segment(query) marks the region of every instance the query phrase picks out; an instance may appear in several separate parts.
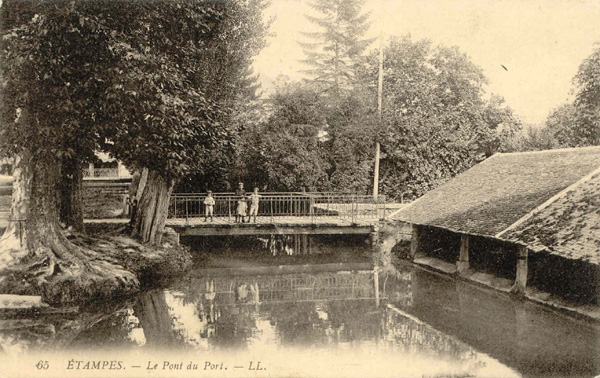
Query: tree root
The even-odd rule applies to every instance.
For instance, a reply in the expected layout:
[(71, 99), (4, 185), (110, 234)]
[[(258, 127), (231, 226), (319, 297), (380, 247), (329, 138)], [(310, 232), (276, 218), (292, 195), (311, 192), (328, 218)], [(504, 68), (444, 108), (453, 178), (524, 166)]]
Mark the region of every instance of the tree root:
[(41, 295), (46, 302), (54, 305), (79, 304), (98, 302), (128, 295), (138, 291), (141, 285), (151, 285), (163, 278), (179, 274), (192, 264), (189, 254), (180, 248), (171, 249), (153, 248), (141, 244), (132, 239), (122, 236), (113, 236), (106, 238), (91, 237), (75, 233), (68, 239), (61, 234), (55, 238), (46, 238), (45, 243), (22, 259), (13, 261), (0, 271), (0, 292), (16, 294)]
[(139, 281), (133, 273), (126, 270), (112, 257), (103, 257), (94, 251), (74, 244), (65, 238), (59, 237), (38, 248), (34, 253), (30, 253), (26, 258), (15, 260), (10, 264), (0, 271), (0, 277), (4, 278), (1, 283), (0, 292), (7, 292), (15, 294), (41, 294), (46, 302), (59, 305), (98, 299), (107, 299), (137, 291), (139, 287)]

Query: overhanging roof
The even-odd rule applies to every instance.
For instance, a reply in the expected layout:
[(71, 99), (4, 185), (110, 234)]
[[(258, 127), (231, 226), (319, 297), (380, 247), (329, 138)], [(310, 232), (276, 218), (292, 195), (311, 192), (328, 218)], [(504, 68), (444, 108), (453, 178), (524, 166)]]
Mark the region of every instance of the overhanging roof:
[(600, 147), (578, 148), (516, 153), (498, 153), (430, 192), (394, 214), (393, 218), (415, 224), (435, 226), (469, 234), (481, 235), (494, 237), (499, 236), (512, 225), (533, 212), (538, 211), (566, 193), (568, 188), (575, 187), (589, 179), (600, 166)]

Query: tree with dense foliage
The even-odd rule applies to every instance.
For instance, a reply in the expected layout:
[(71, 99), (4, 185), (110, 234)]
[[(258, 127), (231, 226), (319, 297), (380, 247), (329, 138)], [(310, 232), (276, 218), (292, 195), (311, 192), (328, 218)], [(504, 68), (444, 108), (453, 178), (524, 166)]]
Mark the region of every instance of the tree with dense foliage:
[[(408, 37), (392, 39), (384, 49), (383, 124), (379, 132), (382, 149), (380, 184), (384, 193), (399, 199), (405, 191), (413, 196), (419, 196), (450, 178), (503, 148), (505, 144), (519, 127), (519, 123), (500, 97), (494, 95), (487, 101), (484, 96), (487, 80), (480, 69), (455, 47), (432, 46), (430, 41), (424, 40), (414, 42)], [(369, 57), (362, 74), (371, 82), (372, 94), (370, 98), (376, 99), (375, 91), (378, 65), (378, 52), (374, 51)]]
[(216, 146), (209, 151), (199, 145), (198, 157), (178, 186), (178, 190), (188, 191), (207, 190), (210, 183), (211, 189), (229, 190), (229, 182), (235, 172), (235, 159), (240, 132), (246, 127), (257, 122), (262, 116), (262, 102), (260, 98), (260, 86), (257, 75), (251, 70), (252, 60), (266, 44), (265, 39), (271, 20), (263, 20), (263, 10), (268, 4), (263, 0), (221, 2), (222, 21), (213, 34), (214, 38), (207, 39), (203, 53), (199, 60), (202, 68), (196, 78), (198, 85), (204, 89), (207, 97), (219, 104), (220, 111), (216, 119), (222, 126), (224, 133)]
[(579, 121), (577, 109), (573, 103), (567, 103), (553, 109), (547, 117), (544, 127), (545, 132), (551, 135), (558, 147), (570, 147), (577, 146), (580, 141), (578, 136), (575, 130)]
[(312, 82), (317, 83), (335, 98), (354, 86), (356, 79), (356, 68), (362, 55), (373, 40), (363, 38), (370, 26), (369, 13), (362, 13), (364, 0), (317, 0), (308, 4), (319, 14), (315, 16), (306, 14), (307, 19), (319, 28), (320, 30), (302, 33), (312, 42), (300, 42), (306, 56), (304, 63), (311, 67), (306, 72), (310, 75)]
[(374, 144), (373, 123), (371, 104), (363, 98), (356, 70), (363, 54), (372, 40), (362, 38), (370, 25), (369, 14), (362, 14), (363, 1), (356, 0), (318, 1), (309, 4), (319, 15), (306, 17), (320, 30), (303, 33), (311, 42), (301, 43), (306, 55), (304, 62), (312, 68), (307, 71), (312, 79), (301, 83), (279, 78), (274, 92), (267, 101), (269, 114), (267, 119), (253, 119), (237, 139), (235, 176), (248, 183), (273, 190), (329, 190), (333, 187), (339, 190), (365, 192), (368, 184), (372, 162), (371, 150)]
[(582, 62), (576, 75), (573, 80), (576, 87), (576, 96), (574, 104), (576, 108), (578, 121), (573, 131), (574, 137), (578, 146), (591, 145), (600, 145), (600, 48), (596, 48), (594, 52)]
[(546, 126), (554, 136), (560, 146), (567, 147), (574, 147), (600, 145), (600, 48), (597, 48), (591, 55), (582, 62), (576, 75), (573, 79), (575, 98), (574, 102), (562, 105), (552, 110), (546, 121)]
[(324, 144), (325, 156), (328, 160), (330, 166), (328, 173), (330, 184), (335, 190), (357, 193), (366, 194), (371, 187), (374, 161), (374, 150), (376, 133), (379, 127), (379, 120), (374, 105), (374, 100), (369, 96), (373, 94), (356, 88), (353, 92), (343, 96), (338, 100), (336, 106), (327, 108), (326, 118), (327, 122), (327, 140)]
[(522, 136), (522, 140), (518, 141), (514, 149), (529, 150), (534, 150), (564, 147), (576, 147), (600, 145), (600, 48), (597, 48), (591, 55), (582, 62), (577, 73), (573, 79), (575, 99), (572, 103), (566, 103), (555, 108), (550, 112), (542, 129), (530, 132), (526, 135)]
[(383, 119), (381, 125), (376, 111), (378, 64), (378, 51), (373, 51), (359, 71), (358, 83), (352, 92), (341, 95), (333, 101), (331, 97), (321, 92), (318, 83), (297, 83), (281, 81), (271, 99), (272, 113), (267, 122), (251, 130), (245, 137), (247, 144), (242, 150), (248, 167), (245, 177), (252, 177), (259, 186), (263, 184), (273, 190), (298, 190), (303, 186), (318, 190), (335, 190), (368, 193), (372, 179), (373, 151), (376, 135), (382, 145), (380, 187), (385, 194), (398, 200), (406, 191), (413, 197), (419, 196), (496, 152), (508, 150), (520, 123), (501, 97), (494, 95), (486, 96), (485, 89), (487, 81), (481, 70), (456, 48), (434, 47), (426, 40), (413, 42), (409, 37), (392, 39), (384, 51)]
[(359, 92), (341, 96), (335, 106), (331, 106), (330, 96), (324, 96), (320, 89), (311, 83), (293, 82), (280, 78), (273, 93), (268, 100), (270, 115), (266, 120), (248, 127), (240, 136), (238, 146), (239, 156), (240, 178), (248, 184), (279, 191), (296, 191), (304, 189), (312, 191), (334, 190), (358, 193), (366, 193), (370, 184), (373, 159), (374, 133), (376, 118), (375, 113)]
[(328, 188), (327, 171), (328, 167), (323, 144), (320, 136), (325, 126), (323, 100), (315, 89), (299, 83), (280, 81), (269, 101), (271, 114), (265, 122), (249, 126), (240, 136), (239, 149), (245, 167), (241, 177), (250, 185), (277, 191), (297, 191), (303, 188), (313, 191)]
[[(2, 45), (1, 88), (3, 101), (0, 126), (0, 147), (3, 154), (16, 157), (11, 221), (0, 243), (0, 263), (2, 275), (19, 275), (46, 290), (69, 292), (69, 287), (85, 287), (87, 282), (114, 287), (130, 285), (133, 277), (110, 260), (68, 240), (60, 230), (58, 190), (65, 199), (70, 190), (63, 185), (64, 177), (80, 182), (81, 177), (73, 177), (70, 162), (92, 156), (98, 146), (134, 168), (146, 168), (133, 233), (146, 242), (160, 244), (170, 193), (175, 183), (208, 150), (219, 146), (229, 133), (220, 121), (227, 111), (226, 106), (216, 106), (217, 96), (208, 97), (209, 88), (202, 82), (208, 61), (217, 66), (222, 63), (205, 54), (208, 49), (219, 50), (229, 43), (239, 45), (229, 53), (253, 43), (252, 29), (239, 35), (239, 25), (244, 25), (247, 14), (257, 16), (260, 8), (252, 8), (261, 1), (165, 1), (141, 2), (101, 1), (66, 1), (33, 3), (20, 1), (6, 1), (1, 10), (2, 28)], [(229, 64), (231, 77), (243, 76), (249, 57)], [(235, 13), (241, 18), (234, 22), (226, 17)], [(227, 79), (221, 71), (215, 77), (213, 85), (218, 87), (216, 77)]]
[(520, 133), (515, 134), (513, 138), (505, 144), (504, 148), (507, 152), (526, 151), (533, 151), (553, 149), (561, 147), (551, 129), (543, 125), (528, 124), (523, 126), (523, 128)]
[(219, 113), (223, 111), (206, 93), (209, 89), (202, 86), (199, 82), (205, 69), (204, 50), (218, 31), (218, 25), (223, 22), (225, 2), (182, 1), (132, 2), (123, 1), (120, 15), (110, 27), (119, 38), (113, 49), (121, 58), (112, 78), (112, 84), (106, 96), (103, 137), (105, 142), (102, 147), (127, 165), (143, 171), (137, 193), (139, 201), (133, 222), (133, 234), (145, 242), (160, 243), (166, 219), (170, 195), (177, 180), (184, 175), (207, 150), (215, 148), (227, 133), (219, 119)]
[[(44, 29), (46, 43), (38, 48), (50, 50), (60, 49), (60, 58), (44, 63), (39, 70), (46, 69), (43, 78), (44, 84), (36, 95), (34, 89), (29, 93), (54, 105), (48, 112), (54, 113), (51, 117), (63, 123), (62, 127), (64, 131), (61, 142), (63, 149), (60, 154), (61, 176), (59, 188), (61, 192), (60, 216), (62, 222), (81, 231), (83, 227), (81, 200), (82, 166), (95, 158), (93, 151), (97, 145), (96, 137), (99, 124), (95, 121), (94, 98), (102, 96), (107, 87), (107, 80), (99, 79), (104, 75), (105, 63), (114, 61), (104, 46), (109, 37), (104, 31), (93, 28), (93, 23), (83, 22), (83, 14), (60, 3), (42, 2), (13, 1), (6, 4), (2, 13), (4, 31), (19, 30), (26, 27), (35, 16), (38, 22), (45, 22), (40, 16), (52, 11), (53, 17), (64, 17), (67, 23), (76, 24), (78, 29), (68, 30), (66, 35), (60, 34), (66, 30), (48, 28)], [(14, 33), (5, 35), (4, 47), (14, 46)], [(14, 118), (14, 108), (7, 106), (5, 119)], [(99, 64), (80, 66), (80, 62), (97, 60)], [(53, 51), (43, 51), (49, 56), (58, 55)], [(12, 153), (10, 148), (0, 149), (7, 154)], [(87, 44), (89, 49), (80, 49), (81, 44)], [(60, 92), (56, 98), (51, 98)], [(80, 87), (77, 83), (84, 83)], [(9, 137), (5, 141), (10, 142)]]
[(44, 2), (38, 3), (16, 1), (4, 3), (1, 10), (2, 30), (1, 96), (3, 100), (0, 125), (0, 148), (4, 154), (15, 157), (14, 179), (10, 222), (0, 242), (0, 262), (2, 281), (11, 276), (24, 290), (41, 290), (47, 292), (63, 292), (67, 298), (72, 288), (82, 287), (91, 281), (98, 287), (130, 287), (135, 278), (106, 257), (70, 242), (61, 231), (58, 219), (59, 206), (57, 192), (63, 171), (63, 163), (78, 155), (83, 159), (92, 155), (97, 140), (91, 137), (99, 132), (95, 104), (109, 86), (103, 62), (115, 62), (108, 43), (112, 36), (107, 29), (100, 27), (97, 19), (88, 15), (73, 3), (61, 2)]

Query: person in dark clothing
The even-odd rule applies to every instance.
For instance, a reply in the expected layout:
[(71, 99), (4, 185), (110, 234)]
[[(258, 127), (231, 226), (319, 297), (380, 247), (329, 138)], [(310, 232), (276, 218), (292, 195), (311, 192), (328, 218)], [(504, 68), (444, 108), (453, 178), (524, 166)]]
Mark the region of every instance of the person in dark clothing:
[(242, 196), (246, 195), (245, 194), (244, 185), (243, 183), (239, 183), (235, 193), (237, 197)]

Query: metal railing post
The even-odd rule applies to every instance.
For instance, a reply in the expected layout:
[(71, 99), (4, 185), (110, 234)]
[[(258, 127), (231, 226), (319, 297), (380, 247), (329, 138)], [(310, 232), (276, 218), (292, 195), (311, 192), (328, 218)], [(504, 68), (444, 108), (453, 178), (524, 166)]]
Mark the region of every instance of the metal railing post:
[(273, 203), (274, 197), (271, 197), (269, 203), (270, 201), (270, 208), (271, 222), (274, 222), (273, 207)]
[(186, 219), (186, 224), (190, 223), (189, 222), (188, 215), (188, 202), (189, 202), (187, 198), (185, 199), (185, 203)]

